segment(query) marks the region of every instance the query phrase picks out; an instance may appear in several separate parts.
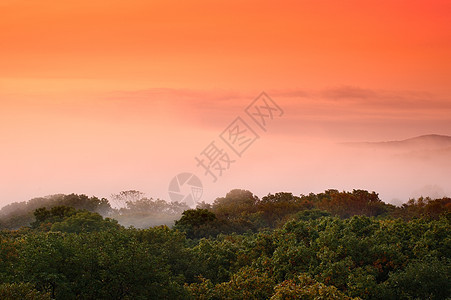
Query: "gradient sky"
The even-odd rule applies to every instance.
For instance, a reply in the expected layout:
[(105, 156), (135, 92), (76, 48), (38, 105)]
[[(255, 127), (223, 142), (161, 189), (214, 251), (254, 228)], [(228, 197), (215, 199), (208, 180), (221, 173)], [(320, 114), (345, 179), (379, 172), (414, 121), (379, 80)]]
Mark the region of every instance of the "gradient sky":
[[(382, 168), (372, 176), (359, 176), (358, 167), (372, 162), (370, 156), (351, 164), (352, 156), (334, 156), (334, 143), (346, 141), (372, 141), (402, 139), (429, 133), (451, 135), (451, 1), (208, 1), (80, 0), (56, 1), (0, 0), (0, 204), (58, 193), (82, 193), (104, 197), (122, 190), (139, 189), (149, 196), (168, 199), (167, 188), (170, 178), (182, 171), (201, 173), (193, 159), (236, 117), (244, 115), (244, 108), (262, 91), (266, 91), (285, 111), (249, 150), (216, 184), (201, 176), (205, 189), (204, 200), (208, 202), (234, 188), (247, 188), (261, 197), (269, 192), (288, 191), (296, 194), (322, 191), (327, 188), (347, 189), (362, 188), (379, 191), (384, 201), (404, 201), (422, 186), (437, 185), (447, 194), (451, 194), (451, 186), (442, 178), (451, 175), (444, 164), (428, 164), (425, 171), (441, 175), (440, 180), (425, 174), (414, 180), (404, 173)], [(384, 176), (385, 172), (397, 175), (391, 179)]]

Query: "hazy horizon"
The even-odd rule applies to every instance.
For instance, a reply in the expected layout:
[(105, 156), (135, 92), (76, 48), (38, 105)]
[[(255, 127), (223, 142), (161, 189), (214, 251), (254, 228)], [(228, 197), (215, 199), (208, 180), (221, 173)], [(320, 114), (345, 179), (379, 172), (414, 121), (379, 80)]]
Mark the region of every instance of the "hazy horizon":
[[(362, 189), (378, 192), (382, 201), (398, 204), (423, 194), (451, 197), (451, 163), (449, 148), (440, 148), (384, 151), (346, 147), (340, 143), (402, 140), (428, 134), (451, 135), (451, 46), (449, 35), (451, 28), (451, 3), (439, 0), (430, 2), (356, 1), (341, 2), (283, 1), (278, 3), (245, 1), (227, 3), (198, 0), (181, 3), (170, 1), (73, 1), (57, 2), (45, 0), (40, 2), (6, 1), (1, 2), (0, 41), (0, 206), (50, 194), (73, 193), (106, 197), (124, 190), (140, 190), (150, 197), (169, 200), (168, 189), (170, 181), (178, 174), (188, 172), (199, 176), (204, 188), (203, 201), (210, 202), (235, 188), (247, 189), (259, 196), (284, 191), (299, 195), (331, 189), (345, 190)], [(214, 141), (236, 161), (214, 182), (197, 164), (196, 158)], [(238, 116), (259, 136), (239, 157), (219, 137)], [(266, 92), (283, 111), (281, 116), (277, 112), (263, 130), (244, 111), (261, 92)]]

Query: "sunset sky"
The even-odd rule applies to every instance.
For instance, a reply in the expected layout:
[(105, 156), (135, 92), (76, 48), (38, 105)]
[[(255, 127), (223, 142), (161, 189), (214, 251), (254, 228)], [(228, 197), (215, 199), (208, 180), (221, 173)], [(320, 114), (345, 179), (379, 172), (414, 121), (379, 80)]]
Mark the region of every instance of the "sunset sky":
[[(204, 189), (203, 201), (210, 202), (234, 188), (248, 189), (261, 197), (270, 192), (287, 191), (299, 195), (331, 188), (351, 190), (359, 188), (378, 191), (385, 202), (405, 201), (424, 186), (437, 186), (444, 194), (451, 195), (449, 166), (441, 162), (397, 165), (385, 160), (377, 162), (369, 156), (340, 152), (335, 144), (343, 142), (400, 140), (426, 134), (451, 135), (451, 1), (249, 1), (208, 1), (80, 0), (56, 1), (0, 0), (0, 205), (58, 193), (75, 193), (108, 197), (123, 190), (138, 189), (150, 197), (168, 199), (168, 184), (173, 177), (182, 172), (194, 172), (202, 181)], [(215, 183), (201, 171), (195, 159), (239, 115), (261, 136)], [(282, 117), (273, 119), (265, 133), (248, 118), (244, 110), (263, 90), (285, 111)]]

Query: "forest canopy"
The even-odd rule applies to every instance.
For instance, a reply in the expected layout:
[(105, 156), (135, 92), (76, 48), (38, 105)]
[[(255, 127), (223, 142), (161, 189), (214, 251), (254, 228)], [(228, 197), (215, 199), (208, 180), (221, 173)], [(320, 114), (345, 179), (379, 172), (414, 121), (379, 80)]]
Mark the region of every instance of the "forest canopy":
[[(291, 193), (281, 192), (259, 198), (246, 190), (234, 190), (210, 203), (201, 203), (195, 209), (138, 194), (121, 208), (113, 208), (108, 200), (82, 195), (57, 195), (9, 205), (1, 210), (0, 255), (0, 299), (448, 299), (451, 295), (451, 270), (450, 199), (413, 199), (398, 207), (382, 202), (376, 193), (362, 190), (343, 192), (328, 190), (322, 193), (296, 196)], [(146, 226), (143, 220), (156, 219), (159, 213), (174, 218), (171, 225)], [(123, 224), (114, 216), (132, 217), (136, 215), (143, 229)], [(14, 214), (14, 207), (18, 208), (18, 213)]]

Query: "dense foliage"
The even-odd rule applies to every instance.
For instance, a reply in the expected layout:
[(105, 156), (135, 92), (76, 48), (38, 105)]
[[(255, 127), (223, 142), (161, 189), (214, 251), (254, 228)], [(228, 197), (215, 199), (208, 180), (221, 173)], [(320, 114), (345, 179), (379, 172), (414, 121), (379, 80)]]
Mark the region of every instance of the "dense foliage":
[(23, 202), (14, 202), (0, 209), (0, 229), (18, 229), (23, 226), (28, 226), (35, 220), (34, 215), (35, 210), (44, 207), (50, 209), (56, 206), (64, 206), (95, 212), (105, 216), (110, 213), (112, 209), (108, 200), (104, 198), (100, 199), (96, 197), (89, 197), (85, 195), (70, 194), (70, 195), (57, 194), (45, 197), (36, 198)]
[(234, 190), (210, 205), (203, 203), (198, 209), (186, 210), (173, 228), (162, 226), (145, 229), (125, 228), (115, 221), (88, 210), (66, 206), (35, 209), (32, 225), (16, 230), (3, 230), (0, 234), (0, 299), (7, 299), (439, 299), (451, 298), (451, 230), (449, 214), (449, 199), (417, 199), (399, 207), (389, 206), (378, 199), (377, 194), (364, 191), (342, 192), (331, 190), (324, 193), (298, 197), (288, 193), (279, 193), (259, 199), (248, 191)]

